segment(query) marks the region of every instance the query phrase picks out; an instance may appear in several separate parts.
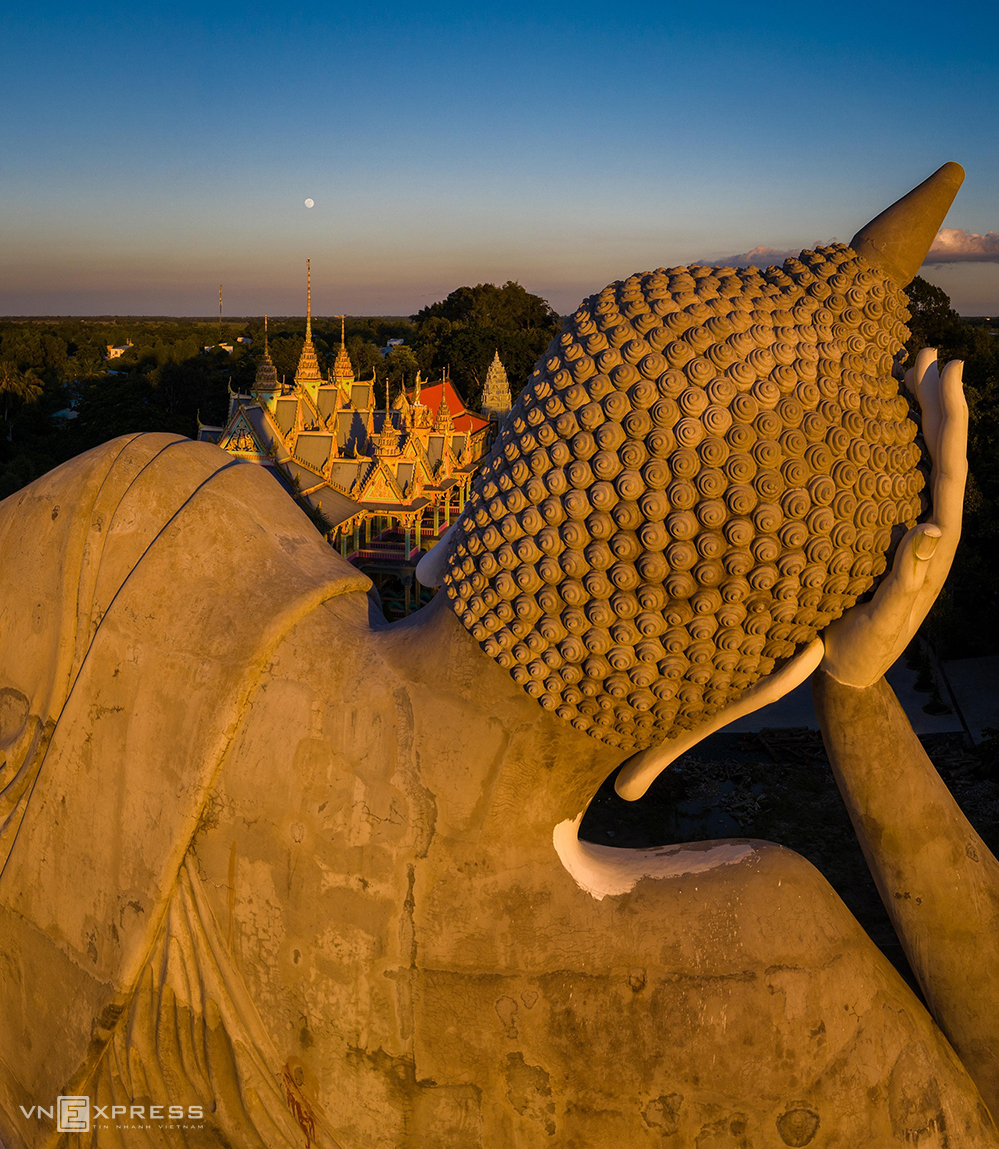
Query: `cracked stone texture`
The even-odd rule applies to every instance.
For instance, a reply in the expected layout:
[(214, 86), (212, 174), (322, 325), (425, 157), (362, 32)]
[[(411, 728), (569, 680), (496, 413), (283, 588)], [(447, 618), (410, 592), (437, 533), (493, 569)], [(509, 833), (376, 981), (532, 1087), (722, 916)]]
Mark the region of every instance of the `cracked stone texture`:
[(2, 671), (11, 702), (3, 706), (3, 876), (0, 880), (0, 1136), (8, 1146), (50, 1144), (49, 1127), (20, 1117), (18, 1106), (95, 1085), (99, 1096), (145, 1096), (178, 1080), (206, 1105), (218, 1136), (243, 1145), (313, 1142), (351, 1147), (618, 1145), (793, 1143), (815, 1130), (808, 1144), (886, 1145), (944, 1127), (968, 1145), (996, 1144), (994, 1129), (961, 1065), (923, 1008), (817, 871), (797, 853), (749, 841), (733, 861), (718, 865), (711, 845), (648, 858), (647, 875), (622, 893), (597, 899), (578, 886), (553, 850), (553, 826), (577, 817), (622, 755), (543, 710), (480, 650), (440, 596), (418, 618), (386, 628), (373, 616), (364, 579), (327, 548), (266, 475), (205, 445), (146, 435), (78, 458), (0, 506), (4, 550), (40, 577), (14, 580), (5, 565)]

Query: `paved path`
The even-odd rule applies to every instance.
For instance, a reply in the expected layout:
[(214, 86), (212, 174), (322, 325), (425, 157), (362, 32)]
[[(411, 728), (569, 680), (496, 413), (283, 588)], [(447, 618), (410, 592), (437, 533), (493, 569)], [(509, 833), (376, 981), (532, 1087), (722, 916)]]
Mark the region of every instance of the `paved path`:
[(954, 697), (972, 738), (976, 743), (981, 740), (983, 727), (999, 728), (999, 655), (979, 658), (955, 660), (942, 663), (943, 676)]
[[(942, 697), (953, 713), (941, 715), (927, 715), (922, 708), (929, 700), (929, 695), (913, 690), (917, 672), (909, 669), (902, 657), (889, 671), (887, 678), (918, 734), (962, 732), (961, 718), (944, 683), (940, 683)], [(818, 730), (818, 723), (812, 703), (810, 681), (805, 683), (775, 703), (740, 719), (723, 729), (729, 733), (757, 732), (765, 728), (782, 728), (805, 727)], [(965, 692), (955, 679), (979, 684), (974, 697), (990, 703), (992, 719), (981, 724), (999, 726), (999, 657), (990, 659), (967, 660), (945, 664), (946, 677), (954, 683), (960, 707), (964, 711)], [(967, 663), (991, 663), (995, 666), (986, 679), (982, 671), (969, 667), (963, 676), (951, 674), (951, 667), (963, 667)], [(982, 684), (987, 681), (996, 684), (991, 693)], [(967, 695), (970, 702), (973, 692), (969, 689)]]

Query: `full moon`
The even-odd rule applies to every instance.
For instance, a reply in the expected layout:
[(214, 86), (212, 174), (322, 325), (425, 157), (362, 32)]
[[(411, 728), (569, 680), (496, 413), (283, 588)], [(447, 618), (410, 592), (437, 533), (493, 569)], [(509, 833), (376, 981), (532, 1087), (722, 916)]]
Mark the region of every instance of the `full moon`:
[(311, 209), (314, 205), (314, 201), (311, 197), (304, 200), (304, 204), (306, 207)]

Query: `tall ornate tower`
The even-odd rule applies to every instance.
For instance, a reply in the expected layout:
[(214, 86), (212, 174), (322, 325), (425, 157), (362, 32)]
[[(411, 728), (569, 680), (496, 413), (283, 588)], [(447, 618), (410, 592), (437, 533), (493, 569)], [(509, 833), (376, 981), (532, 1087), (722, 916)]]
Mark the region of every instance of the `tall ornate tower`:
[(499, 357), (497, 350), (488, 369), (481, 402), (481, 413), (483, 417), (501, 424), (511, 409), (512, 403), (507, 373)]
[(331, 380), (337, 382), (349, 396), (351, 384), (355, 381), (353, 368), (345, 346), (345, 315), (339, 315), (341, 322), (341, 341), (335, 359), (331, 375)]
[(254, 396), (266, 401), (272, 400), (276, 393), (280, 391), (280, 385), (275, 366), (269, 354), (268, 343), (267, 317), (265, 315), (264, 332), (264, 349), (263, 356), (257, 368), (253, 392)]
[[(386, 396), (384, 416), (381, 433), (375, 437), (375, 452), (378, 458), (382, 458), (401, 454), (401, 436), (398, 430), (393, 426), (390, 404), (390, 384), (386, 378), (385, 388)], [(374, 397), (374, 387), (372, 387), (372, 402)]]
[(447, 434), (451, 434), (453, 430), (453, 420), (451, 412), (447, 403), (446, 384), (441, 388), (441, 397), (439, 406), (434, 421), (434, 428), (438, 433)]
[(301, 386), (309, 392), (311, 398), (315, 402), (318, 388), (323, 381), (319, 366), (317, 354), (313, 344), (311, 332), (311, 261), (307, 259), (307, 321), (305, 342), (302, 351), (294, 379), (296, 386)]

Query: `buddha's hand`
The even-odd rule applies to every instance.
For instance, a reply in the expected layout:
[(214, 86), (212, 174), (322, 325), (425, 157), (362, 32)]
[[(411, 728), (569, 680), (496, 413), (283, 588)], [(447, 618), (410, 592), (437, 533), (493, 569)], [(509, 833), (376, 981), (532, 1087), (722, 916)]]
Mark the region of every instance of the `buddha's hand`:
[(899, 544), (893, 566), (869, 603), (855, 606), (822, 632), (825, 653), (820, 667), (842, 684), (862, 688), (877, 682), (906, 648), (941, 590), (950, 569), (959, 540), (967, 467), (966, 455), (968, 412), (962, 386), (963, 362), (951, 361), (939, 372), (936, 350), (926, 349), (919, 353), (915, 368), (906, 374), (906, 385), (917, 396), (922, 415), (922, 432), (932, 463), (930, 520), (911, 529)]

